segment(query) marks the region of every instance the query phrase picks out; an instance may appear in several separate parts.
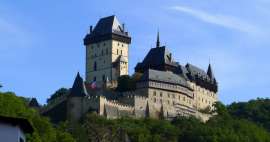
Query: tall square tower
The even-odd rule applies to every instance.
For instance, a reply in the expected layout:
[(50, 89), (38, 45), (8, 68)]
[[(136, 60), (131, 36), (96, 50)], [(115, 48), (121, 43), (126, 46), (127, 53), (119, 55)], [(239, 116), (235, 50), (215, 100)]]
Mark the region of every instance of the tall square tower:
[(120, 24), (115, 15), (103, 18), (100, 19), (94, 28), (91, 25), (90, 29), (90, 33), (88, 33), (84, 39), (84, 44), (86, 47), (86, 81), (90, 83), (91, 82), (95, 81), (98, 86), (102, 86), (104, 83), (117, 84), (117, 79), (122, 75), (128, 75), (128, 49), (131, 42), (131, 38), (126, 31), (124, 24)]

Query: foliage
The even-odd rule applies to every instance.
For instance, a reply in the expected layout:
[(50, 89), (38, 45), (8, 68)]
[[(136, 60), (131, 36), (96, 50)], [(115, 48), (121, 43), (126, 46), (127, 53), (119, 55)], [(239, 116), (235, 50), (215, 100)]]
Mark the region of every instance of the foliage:
[(107, 141), (124, 142), (130, 140), (136, 142), (148, 142), (169, 141), (167, 142), (173, 141), (177, 141), (177, 134), (178, 130), (172, 125), (171, 125), (169, 121), (156, 120), (150, 119), (140, 119), (124, 118), (112, 120), (109, 120), (103, 117), (95, 115), (96, 114), (89, 114), (87, 118), (85, 119), (84, 124), (85, 128), (86, 128), (89, 140), (90, 141)]
[(134, 90), (136, 89), (136, 82), (134, 78), (129, 76), (130, 75), (122, 75), (124, 76), (120, 76), (118, 79), (118, 85), (116, 89), (116, 91), (122, 92)]
[(38, 112), (34, 109), (32, 109), (28, 107), (26, 102), (21, 97), (17, 97), (14, 93), (8, 92), (4, 93), (0, 92), (0, 115), (13, 117), (17, 117), (24, 118), (28, 119), (33, 126), (34, 130), (33, 134), (27, 136), (28, 141), (33, 142), (74, 142), (74, 140), (70, 134), (65, 131), (53, 127), (48, 118), (47, 118), (40, 116)]
[(256, 100), (251, 100), (248, 102), (232, 103), (232, 104), (228, 106), (228, 110), (231, 115), (238, 118), (247, 119), (247, 120), (255, 122), (257, 125), (262, 126), (268, 130), (270, 133), (270, 99), (263, 99), (259, 98)]
[(69, 90), (65, 88), (61, 88), (59, 89), (54, 93), (50, 96), (51, 97), (47, 99), (47, 103), (49, 103), (57, 98), (68, 94), (69, 92)]
[(122, 119), (109, 120), (103, 117), (94, 114), (90, 114), (83, 122), (87, 135), (89, 141), (126, 141), (125, 133), (132, 142), (157, 142), (161, 141), (174, 142), (178, 141), (183, 142), (191, 141), (194, 142), (258, 142), (270, 142), (270, 134), (263, 128), (250, 121), (230, 115), (229, 111), (226, 106), (219, 102), (215, 104), (216, 110), (212, 113), (217, 114), (208, 121), (209, 122), (203, 123), (198, 119), (192, 117), (188, 118), (184, 117), (177, 118), (171, 122), (165, 120), (143, 119), (121, 118)]
[(215, 114), (208, 122), (204, 123), (192, 117), (181, 117), (177, 118), (172, 121), (149, 119), (150, 118), (143, 119), (123, 118), (110, 120), (96, 114), (88, 114), (80, 123), (72, 123), (64, 122), (59, 124), (54, 128), (47, 118), (40, 116), (36, 110), (28, 107), (26, 101), (10, 92), (2, 93), (0, 91), (0, 115), (26, 118), (31, 122), (34, 128), (34, 133), (27, 136), (28, 141), (33, 142), (75, 142), (73, 141), (86, 142), (90, 141), (97, 142), (125, 142), (129, 141), (136, 142), (185, 142), (189, 141), (196, 142), (270, 142), (270, 133), (265, 129), (269, 130), (270, 114), (270, 99), (262, 99), (252, 100), (246, 103), (234, 103), (228, 106), (226, 106), (219, 102), (215, 104), (215, 110), (211, 113)]

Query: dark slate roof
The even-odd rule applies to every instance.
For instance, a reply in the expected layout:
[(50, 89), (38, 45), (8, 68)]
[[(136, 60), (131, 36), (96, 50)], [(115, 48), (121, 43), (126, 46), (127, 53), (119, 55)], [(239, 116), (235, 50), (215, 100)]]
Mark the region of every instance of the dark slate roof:
[(212, 69), (211, 64), (209, 64), (207, 72), (207, 75), (211, 78), (209, 79), (215, 80), (215, 79)]
[(73, 85), (71, 89), (71, 91), (69, 96), (72, 97), (79, 97), (86, 96), (87, 94), (87, 93), (84, 82), (82, 78), (79, 73), (80, 72), (78, 72)]
[[(92, 32), (91, 30), (90, 33), (86, 35), (85, 39), (84, 40), (85, 45), (86, 45), (92, 42), (98, 42), (103, 40), (107, 40), (113, 38), (120, 40), (124, 40), (122, 41), (125, 42), (130, 43), (131, 39), (123, 26), (118, 20), (115, 15), (110, 16), (106, 17), (100, 19), (94, 28)], [(116, 35), (114, 36), (111, 35)]]
[(108, 17), (102, 18), (101, 18), (95, 27), (93, 31), (93, 34), (99, 35), (103, 35), (113, 33), (119, 34), (125, 36), (127, 36), (127, 33), (125, 33), (123, 25), (122, 26), (118, 20), (115, 15), (113, 15)]
[(36, 98), (32, 98), (29, 103), (28, 105), (31, 107), (40, 107), (40, 106)]
[(198, 67), (197, 67), (193, 65), (188, 63), (187, 65), (186, 63), (186, 68), (189, 73), (190, 74), (192, 78), (197, 77), (207, 80), (211, 80), (210, 79), (206, 72)]
[(187, 81), (182, 77), (169, 71), (161, 71), (149, 69), (149, 70), (144, 73), (140, 79), (140, 81), (146, 81), (150, 80), (163, 82), (168, 83), (177, 84), (183, 86), (188, 87)]
[(187, 68), (185, 66), (179, 65), (176, 72), (175, 71), (176, 74), (181, 76), (187, 80), (188, 80), (188, 75), (187, 77), (188, 72)]
[(32, 126), (30, 122), (26, 119), (22, 118), (18, 118), (3, 116), (0, 115), (0, 123), (5, 123), (10, 124), (15, 126), (17, 125), (26, 133), (32, 133), (34, 131)]
[(215, 92), (219, 91), (218, 90), (218, 88), (217, 83), (215, 79), (211, 79), (205, 71), (195, 66), (188, 63), (186, 66), (185, 66), (188, 72), (187, 75), (189, 79), (189, 80), (194, 82), (198, 85)]
[(152, 69), (166, 70), (165, 69), (164, 65), (167, 65), (177, 67), (178, 65), (178, 63), (173, 61), (172, 54), (165, 48), (167, 47), (164, 46), (160, 47), (152, 48), (148, 53), (142, 62), (137, 64), (134, 71), (139, 72), (143, 70)]

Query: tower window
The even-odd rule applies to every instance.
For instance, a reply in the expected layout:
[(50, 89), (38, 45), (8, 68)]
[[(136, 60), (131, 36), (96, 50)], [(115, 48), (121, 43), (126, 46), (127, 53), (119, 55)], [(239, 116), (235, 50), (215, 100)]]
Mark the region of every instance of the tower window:
[(106, 43), (104, 41), (103, 46), (106, 46)]
[(94, 71), (98, 70), (97, 69), (97, 64), (95, 60), (94, 65)]
[(105, 81), (105, 75), (102, 76), (103, 81)]
[(124, 46), (122, 43), (122, 48)]
[(117, 56), (118, 54), (118, 48), (117, 50)]
[(122, 54), (122, 49), (121, 51), (121, 56)]

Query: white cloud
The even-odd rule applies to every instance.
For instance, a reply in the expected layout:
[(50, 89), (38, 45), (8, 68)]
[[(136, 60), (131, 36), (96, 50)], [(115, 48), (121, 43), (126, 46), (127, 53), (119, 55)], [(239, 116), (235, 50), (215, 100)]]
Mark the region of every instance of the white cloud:
[(261, 34), (261, 30), (255, 26), (245, 21), (235, 17), (225, 15), (208, 13), (204, 11), (199, 10), (188, 7), (182, 6), (174, 6), (169, 8), (183, 13), (184, 13), (188, 14), (204, 22), (208, 23), (213, 24), (227, 28), (236, 30), (247, 33), (252, 34)]

